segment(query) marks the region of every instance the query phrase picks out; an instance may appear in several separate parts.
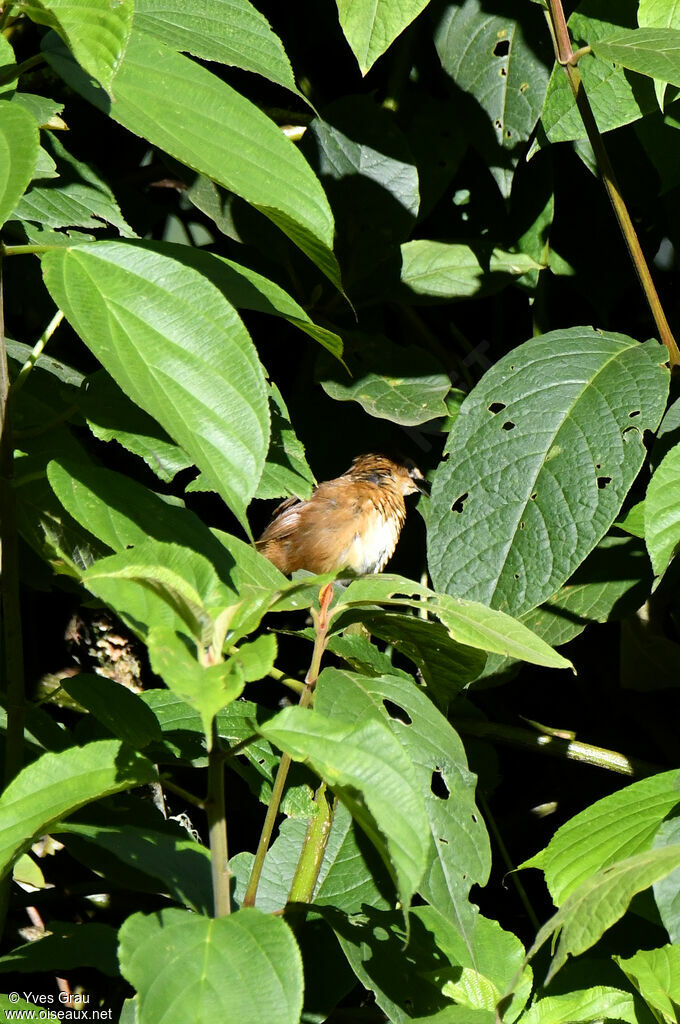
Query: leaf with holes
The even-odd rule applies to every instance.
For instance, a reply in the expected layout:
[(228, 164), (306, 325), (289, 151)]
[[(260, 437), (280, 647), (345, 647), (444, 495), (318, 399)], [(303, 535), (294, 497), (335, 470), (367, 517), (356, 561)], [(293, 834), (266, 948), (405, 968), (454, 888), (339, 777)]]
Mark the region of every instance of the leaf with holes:
[(668, 451), (654, 473), (648, 487), (644, 503), (644, 535), (655, 575), (660, 576), (664, 573), (680, 542), (680, 444)]
[[(520, 21), (490, 12), (480, 0), (465, 0), (446, 5), (435, 33), (435, 45), (444, 70), (463, 91), (471, 94), (479, 104), (493, 125), (495, 146), (491, 150), (492, 171), (504, 196), (509, 196), (513, 175), (513, 165), (517, 162), (519, 144), (528, 139), (540, 115), (548, 82), (548, 62), (552, 56), (547, 51), (545, 43), (528, 18)], [(483, 140), (490, 127), (486, 125), (478, 133)]]
[(264, 1021), (275, 1021), (279, 1024), (298, 1024), (302, 1008), (303, 980), (300, 953), (291, 931), (282, 920), (253, 909), (242, 909), (230, 916), (214, 919), (176, 909), (163, 909), (151, 915), (134, 914), (125, 921), (119, 933), (119, 956), (122, 974), (135, 986), (139, 994), (138, 1024), (148, 1024), (162, 1020), (190, 1020), (197, 1024), (260, 1024)]
[(428, 519), (429, 566), (435, 588), (520, 615), (548, 599), (561, 587), (609, 529), (645, 458), (644, 431), (657, 429), (664, 409), (669, 383), (665, 349), (654, 341), (642, 344), (624, 336), (579, 327), (534, 338), (503, 357), (480, 381), (463, 404), (447, 441), (447, 455), (434, 476)]
[(49, 291), (83, 340), (127, 394), (154, 417), (184, 449), (248, 530), (245, 511), (262, 473), (269, 440), (269, 416), (264, 372), (248, 333), (233, 308), (210, 282), (193, 270), (172, 259), (139, 246), (107, 242), (50, 250), (43, 257), (43, 276)]
[(328, 667), (322, 672), (317, 685), (315, 707), (330, 718), (352, 716), (359, 723), (373, 716), (381, 716), (387, 721), (413, 766), (418, 786), (425, 802), (428, 824), (428, 843), (427, 866), (418, 890), (426, 900), (454, 922), (461, 935), (471, 942), (478, 910), (469, 903), (469, 892), (472, 884), (486, 884), (490, 867), (489, 839), (474, 800), (476, 777), (469, 771), (463, 745), (451, 725), (412, 681), (394, 676), (368, 677)]

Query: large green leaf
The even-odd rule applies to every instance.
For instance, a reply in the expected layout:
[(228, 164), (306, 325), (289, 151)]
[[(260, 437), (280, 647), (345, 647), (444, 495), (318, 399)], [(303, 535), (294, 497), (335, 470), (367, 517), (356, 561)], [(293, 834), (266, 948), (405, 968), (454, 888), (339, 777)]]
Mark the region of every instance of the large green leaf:
[(177, 49), (205, 59), (231, 65), (259, 74), (300, 95), (297, 89), (290, 64), (282, 44), (271, 28), (266, 18), (247, 0), (166, 0), (161, 7), (156, 0), (135, 0), (135, 27)]
[(665, 456), (655, 471), (649, 483), (644, 503), (644, 536), (655, 575), (659, 576), (664, 573), (680, 541), (680, 446), (675, 446)]
[(680, 866), (680, 843), (658, 849), (644, 851), (623, 860), (616, 861), (587, 878), (566, 900), (555, 915), (539, 930), (534, 945), (527, 956), (532, 957), (552, 935), (554, 953), (546, 981), (546, 985), (571, 955), (578, 955), (594, 945), (604, 933), (624, 915), (634, 895), (648, 888)]
[(364, 75), (404, 29), (408, 26), (427, 5), (430, 0), (402, 0), (398, 5), (390, 0), (336, 0), (341, 27)]
[(526, 38), (528, 27), (533, 27), (529, 17), (518, 20), (496, 13), (480, 0), (464, 0), (446, 5), (435, 33), (435, 43), (443, 68), (459, 88), (472, 95), (485, 112), (490, 123), (486, 128), (496, 141), (496, 150), (491, 157), (492, 170), (504, 196), (509, 196), (513, 174), (513, 166), (519, 157), (518, 144), (528, 139), (540, 115), (548, 80), (548, 69), (537, 51), (536, 39)]
[(175, 909), (165, 909), (149, 915), (136, 914), (126, 920), (120, 931), (119, 955), (122, 973), (139, 992), (138, 1024), (157, 1024), (162, 1020), (190, 1020), (197, 1024), (262, 1024), (267, 1021), (283, 1024), (298, 1024), (302, 1007), (303, 983), (301, 956), (291, 931), (283, 921), (254, 909), (243, 909), (227, 917), (213, 919)]
[(132, 27), (134, 0), (119, 0), (114, 4), (107, 0), (33, 0), (20, 6), (37, 23), (53, 27), (69, 47), (78, 63), (102, 85), (107, 92), (112, 96), (112, 84), (125, 53)]
[(469, 903), (470, 888), (475, 884), (486, 885), (490, 868), (490, 853), (488, 837), (475, 801), (476, 777), (469, 771), (463, 745), (451, 725), (412, 681), (393, 676), (367, 677), (327, 667), (322, 673), (317, 684), (315, 708), (332, 718), (353, 717), (359, 722), (372, 715), (382, 715), (388, 722), (412, 764), (424, 799), (429, 827), (429, 839), (426, 871), (418, 890), (426, 900), (452, 921), (471, 947), (478, 909)]
[(394, 875), (402, 905), (407, 907), (422, 878), (430, 843), (430, 836), (422, 791), (410, 760), (388, 726), (380, 716), (371, 716), (359, 725), (347, 718), (330, 718), (318, 712), (293, 707), (285, 709), (260, 728), (261, 734), (296, 760), (307, 761), (335, 791), (370, 838)]
[(547, 847), (521, 866), (537, 867), (544, 871), (546, 883), (555, 903), (558, 907), (590, 876), (615, 862), (650, 848), (656, 831), (669, 813), (680, 801), (680, 772), (670, 771), (636, 782), (617, 792), (604, 797), (572, 818), (557, 830)]
[(444, 400), (450, 388), (450, 379), (437, 359), (429, 353), (415, 346), (400, 346), (380, 336), (363, 335), (354, 339), (349, 351), (346, 345), (345, 358), (349, 372), (328, 357), (322, 356), (317, 367), (317, 375), (325, 392), (336, 401), (355, 401), (370, 415), (406, 426), (414, 426), (448, 414)]
[(482, 379), (463, 404), (447, 441), (447, 455), (435, 474), (428, 518), (429, 567), (435, 588), (521, 614), (549, 599), (568, 579), (610, 527), (645, 458), (644, 431), (656, 429), (663, 412), (669, 384), (664, 349), (654, 341), (642, 345), (627, 337), (583, 328), (572, 328), (531, 339), (501, 359)]
[(544, 267), (525, 253), (511, 253), (482, 244), (474, 245), (436, 241), (425, 239), (418, 239), (404, 243), (401, 247), (402, 262), (401, 281), (406, 299), (416, 302), (418, 298), (448, 300), (492, 293), (500, 290), (517, 278), (531, 271), (539, 271)]
[(37, 123), (31, 114), (21, 107), (6, 100), (0, 100), (0, 227), (10, 217), (17, 203), (32, 179), (39, 152), (39, 135)]
[(48, 251), (43, 258), (43, 272), (47, 288), (79, 334), (124, 391), (155, 418), (187, 452), (247, 529), (245, 510), (256, 489), (264, 465), (269, 435), (267, 396), (263, 369), (239, 316), (213, 285), (188, 267), (152, 251), (123, 243), (106, 242)]
[(44, 42), (45, 57), (67, 83), (129, 130), (236, 193), (267, 216), (303, 250), (333, 282), (339, 285), (339, 270), (332, 251), (334, 222), (322, 187), (301, 154), (265, 114), (213, 74), (165, 44), (134, 30), (114, 80), (116, 102), (112, 105), (101, 90), (97, 90), (52, 37)]
[[(654, 899), (662, 922), (667, 931), (672, 943), (680, 943), (680, 868), (654, 885)], [(674, 811), (661, 825), (654, 838), (653, 846), (657, 847), (675, 844), (680, 842), (680, 819)]]
[(680, 87), (680, 30), (671, 28), (639, 28), (621, 32), (594, 41), (592, 45), (595, 53), (602, 58), (613, 62), (629, 69)]
[[(582, 81), (600, 131), (607, 131), (631, 122), (654, 110), (657, 106), (652, 83), (644, 80), (631, 81), (622, 68), (596, 56), (587, 55), (578, 63)], [(599, 40), (617, 32), (622, 28), (631, 28), (636, 24), (637, 0), (618, 0), (614, 5), (607, 0), (585, 0), (571, 16), (568, 23), (574, 49), (584, 45), (597, 46)], [(542, 123), (549, 140), (555, 142), (586, 138), (586, 132), (563, 68), (556, 64), (551, 75), (542, 116)]]
[(103, 740), (55, 753), (46, 753), (23, 769), (6, 788), (0, 799), (0, 874), (6, 874), (16, 857), (27, 850), (35, 839), (46, 832), (56, 821), (87, 803), (106, 795), (157, 780), (157, 772), (152, 763), (117, 740)]
[(433, 614), (447, 630), (451, 638), (461, 644), (481, 650), (510, 656), (536, 664), (557, 668), (570, 668), (572, 664), (517, 619), (477, 602), (435, 593), (422, 585), (398, 576), (382, 574), (353, 581), (332, 607), (332, 611), (338, 613), (345, 609), (377, 604), (408, 607)]

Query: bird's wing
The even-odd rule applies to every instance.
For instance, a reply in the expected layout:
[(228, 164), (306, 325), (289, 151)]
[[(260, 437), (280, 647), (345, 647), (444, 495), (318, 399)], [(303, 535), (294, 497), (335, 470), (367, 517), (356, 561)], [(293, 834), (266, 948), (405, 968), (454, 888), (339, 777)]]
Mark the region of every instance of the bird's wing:
[(257, 542), (258, 546), (271, 541), (280, 540), (288, 536), (298, 527), (302, 511), (309, 503), (293, 496), (280, 503), (274, 511), (270, 522)]

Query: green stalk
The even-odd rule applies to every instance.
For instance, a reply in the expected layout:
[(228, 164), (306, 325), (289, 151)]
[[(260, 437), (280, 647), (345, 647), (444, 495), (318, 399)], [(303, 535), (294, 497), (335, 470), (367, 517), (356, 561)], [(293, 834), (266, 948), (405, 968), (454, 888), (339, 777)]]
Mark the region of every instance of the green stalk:
[[(247, 889), (241, 906), (254, 906), (258, 887), (267, 851), (269, 846), (291, 762), (291, 757), (285, 752), (281, 758), (256, 853)], [(333, 583), (322, 587), (319, 595), (320, 609), (318, 614), (312, 609), (316, 633), (313, 652), (309, 670), (305, 679), (305, 685), (299, 701), (299, 707), (305, 708), (311, 703), (314, 688), (319, 675), (322, 656), (326, 645), (329, 622), (328, 609), (333, 593)]]
[(634, 758), (629, 758), (621, 753), (574, 740), (561, 738), (541, 732), (533, 732), (522, 728), (464, 718), (458, 718), (453, 723), (457, 731), (492, 741), (496, 740), (507, 745), (531, 750), (538, 753), (553, 757), (578, 761), (631, 777), (643, 778), (663, 770), (661, 766), (654, 765)]
[(208, 757), (208, 786), (206, 799), (204, 804), (208, 821), (214, 910), (214, 918), (229, 915), (231, 911), (230, 882), (226, 822), (224, 775), (224, 758), (220, 750), (216, 719), (213, 717)]
[(57, 311), (43, 333), (35, 344), (31, 353), (25, 362), (12, 385), (12, 397), (14, 398), (18, 392), (23, 387), (28, 375), (33, 368), (48, 342), (65, 316), (61, 310)]
[(315, 794), (314, 803), (317, 809), (314, 816), (310, 819), (288, 898), (288, 903), (310, 903), (314, 894), (332, 825), (334, 808), (329, 805), (326, 795), (326, 785), (324, 781)]
[(653, 317), (661, 340), (668, 350), (671, 367), (680, 364), (680, 352), (667, 320), (631, 219), (624, 201), (602, 137), (600, 133), (577, 66), (579, 58), (591, 48), (586, 47), (574, 52), (569, 35), (561, 0), (548, 0), (548, 18), (557, 61), (564, 69), (598, 165), (603, 181)]

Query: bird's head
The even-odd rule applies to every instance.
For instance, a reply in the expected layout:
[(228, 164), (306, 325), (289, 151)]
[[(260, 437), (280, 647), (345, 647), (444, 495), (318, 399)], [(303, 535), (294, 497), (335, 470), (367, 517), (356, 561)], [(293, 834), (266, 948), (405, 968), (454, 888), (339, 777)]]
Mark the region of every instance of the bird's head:
[(371, 453), (359, 456), (354, 459), (350, 469), (345, 475), (357, 480), (365, 480), (379, 485), (396, 487), (402, 495), (407, 495), (418, 491), (429, 495), (429, 484), (415, 464), (410, 460), (394, 460), (384, 455)]

